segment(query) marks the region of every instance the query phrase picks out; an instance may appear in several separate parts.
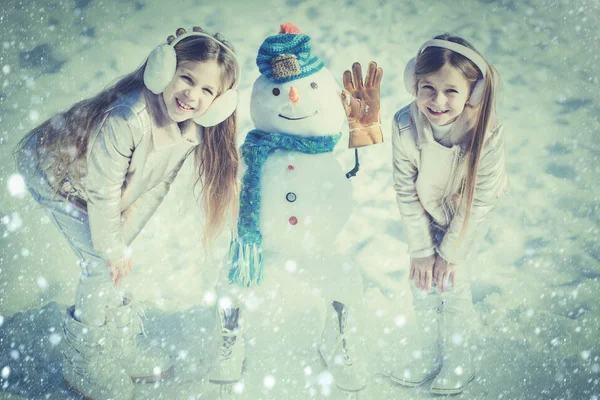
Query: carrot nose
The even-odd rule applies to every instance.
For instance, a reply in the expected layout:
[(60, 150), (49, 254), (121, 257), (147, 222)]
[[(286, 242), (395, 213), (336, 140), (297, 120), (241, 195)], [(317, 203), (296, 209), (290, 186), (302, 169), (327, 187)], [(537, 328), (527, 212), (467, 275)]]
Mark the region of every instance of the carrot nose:
[(289, 95), (289, 99), (294, 103), (297, 103), (299, 99), (298, 100), (298, 95), (297, 91), (295, 87), (291, 86), (290, 89)]

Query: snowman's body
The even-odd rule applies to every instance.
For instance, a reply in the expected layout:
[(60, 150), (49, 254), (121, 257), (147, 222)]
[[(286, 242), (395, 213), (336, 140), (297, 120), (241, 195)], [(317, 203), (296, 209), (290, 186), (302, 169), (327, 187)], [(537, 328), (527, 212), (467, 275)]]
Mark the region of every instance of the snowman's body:
[(287, 151), (277, 151), (265, 162), (261, 179), (263, 183), (260, 217), (260, 228), (263, 235), (263, 251), (283, 253), (293, 257), (310, 256), (314, 253), (323, 253), (332, 248), (334, 240), (349, 218), (352, 211), (352, 189), (340, 165), (331, 153), (313, 155)]
[[(309, 257), (315, 253), (322, 253), (331, 249), (336, 237), (349, 218), (352, 211), (352, 188), (333, 152), (310, 154), (295, 151), (277, 150), (267, 158), (262, 170), (261, 187), (260, 229), (263, 238), (263, 252), (280, 253), (294, 258)], [(332, 135), (340, 132), (345, 121), (345, 116), (340, 99), (340, 89), (328, 70), (324, 68), (319, 72), (307, 77), (280, 84), (276, 84), (261, 77), (255, 82), (251, 102), (251, 115), (256, 128), (263, 131), (302, 136)], [(295, 90), (297, 98), (295, 102), (290, 97), (290, 90)], [(269, 264), (269, 258), (265, 257), (265, 263)], [(267, 268), (265, 278), (269, 279)]]

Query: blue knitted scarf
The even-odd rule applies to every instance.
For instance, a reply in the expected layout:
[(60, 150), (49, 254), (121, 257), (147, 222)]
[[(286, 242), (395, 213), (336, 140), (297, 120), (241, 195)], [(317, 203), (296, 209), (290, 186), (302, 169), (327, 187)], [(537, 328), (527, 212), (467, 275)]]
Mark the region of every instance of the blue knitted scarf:
[(263, 264), (261, 248), (262, 240), (259, 223), (260, 219), (261, 187), (260, 179), (263, 166), (269, 155), (278, 150), (296, 151), (308, 154), (314, 154), (331, 152), (341, 137), (341, 133), (323, 136), (300, 136), (277, 133), (269, 133), (258, 130), (252, 130), (247, 135), (244, 143), (241, 147), (241, 154), (248, 168), (243, 176), (240, 197), (240, 207), (238, 225), (238, 238), (232, 239), (229, 252), (230, 268), (228, 278), (231, 283), (248, 287), (254, 284), (259, 286), (263, 277)]

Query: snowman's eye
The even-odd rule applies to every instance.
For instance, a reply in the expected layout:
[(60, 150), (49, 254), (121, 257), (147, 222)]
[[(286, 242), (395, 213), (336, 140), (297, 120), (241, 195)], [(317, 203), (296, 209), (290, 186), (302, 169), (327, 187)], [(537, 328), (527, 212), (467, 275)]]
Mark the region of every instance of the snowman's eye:
[(317, 89), (318, 87), (318, 86), (316, 82), (312, 82), (311, 85), (311, 86), (313, 89)]
[(278, 88), (274, 88), (272, 91), (273, 95), (275, 96), (279, 96), (280, 94), (280, 90)]

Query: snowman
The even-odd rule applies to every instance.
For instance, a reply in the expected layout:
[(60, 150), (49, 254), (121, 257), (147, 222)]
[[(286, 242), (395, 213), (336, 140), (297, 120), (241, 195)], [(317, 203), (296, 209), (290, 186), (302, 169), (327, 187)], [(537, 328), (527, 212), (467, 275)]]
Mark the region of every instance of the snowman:
[[(250, 106), (251, 116), (255, 129), (249, 132), (240, 150), (245, 165), (242, 180), (237, 238), (231, 242), (228, 283), (234, 287), (250, 288), (260, 286), (277, 269), (286, 269), (295, 273), (299, 297), (317, 293), (325, 304), (326, 316), (318, 347), (319, 354), (333, 377), (335, 385), (344, 391), (357, 392), (365, 387), (365, 377), (358, 367), (347, 334), (351, 329), (351, 303), (362, 296), (362, 283), (358, 270), (334, 252), (333, 243), (350, 216), (353, 205), (351, 184), (332, 152), (342, 137), (341, 131), (348, 115), (362, 107), (355, 98), (344, 107), (340, 97), (340, 88), (321, 60), (311, 53), (310, 37), (301, 33), (294, 24), (282, 24), (280, 34), (267, 37), (260, 47), (256, 61), (261, 74), (254, 83)], [(242, 333), (242, 306), (220, 305), (218, 309), (219, 353), (209, 376), (211, 382), (221, 384), (233, 383), (241, 379), (245, 345)]]

